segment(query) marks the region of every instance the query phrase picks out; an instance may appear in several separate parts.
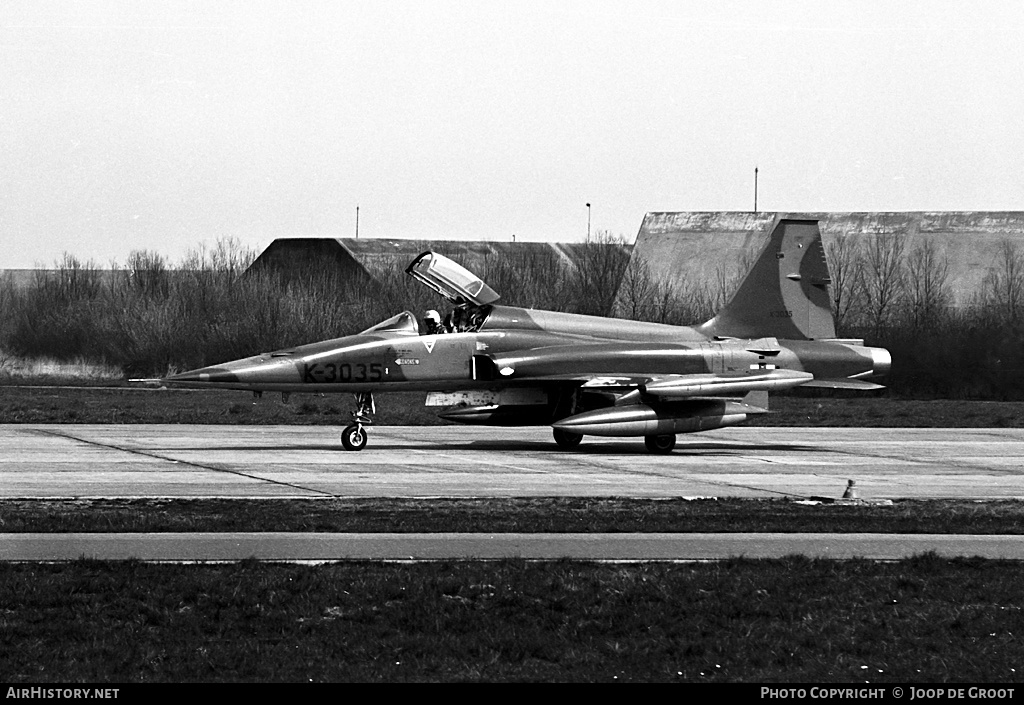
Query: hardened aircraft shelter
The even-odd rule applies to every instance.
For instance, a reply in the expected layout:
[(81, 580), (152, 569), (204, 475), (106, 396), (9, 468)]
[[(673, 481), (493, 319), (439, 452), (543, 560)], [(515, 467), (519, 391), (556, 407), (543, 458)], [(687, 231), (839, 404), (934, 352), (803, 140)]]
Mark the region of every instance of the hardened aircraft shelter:
[(945, 282), (956, 306), (970, 305), (973, 296), (984, 289), (985, 279), (1007, 269), (1007, 257), (1019, 257), (1024, 263), (1024, 211), (962, 212), (650, 212), (644, 218), (633, 249), (633, 258), (645, 264), (654, 280), (726, 288), (747, 268), (766, 241), (775, 222), (782, 218), (819, 220), (824, 246), (831, 259), (838, 243), (845, 238), (851, 243), (864, 245), (873, 238), (891, 236), (902, 240), (904, 259), (918, 248), (931, 243), (939, 265), (948, 265)]

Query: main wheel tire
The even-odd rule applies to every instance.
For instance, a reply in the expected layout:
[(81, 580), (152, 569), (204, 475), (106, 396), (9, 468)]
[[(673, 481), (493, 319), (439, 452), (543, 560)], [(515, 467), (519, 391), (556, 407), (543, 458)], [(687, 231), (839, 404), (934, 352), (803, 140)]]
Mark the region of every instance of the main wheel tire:
[(341, 436), (342, 446), (349, 451), (358, 451), (364, 448), (368, 440), (367, 433), (363, 427), (356, 424), (352, 424), (345, 429)]
[(556, 443), (559, 447), (566, 449), (572, 449), (579, 446), (584, 435), (555, 428), (553, 431), (553, 436)]
[(648, 436), (645, 437), (645, 444), (647, 448), (651, 453), (660, 454), (668, 454), (674, 449), (676, 442), (676, 436), (673, 434), (664, 434), (666, 435)]

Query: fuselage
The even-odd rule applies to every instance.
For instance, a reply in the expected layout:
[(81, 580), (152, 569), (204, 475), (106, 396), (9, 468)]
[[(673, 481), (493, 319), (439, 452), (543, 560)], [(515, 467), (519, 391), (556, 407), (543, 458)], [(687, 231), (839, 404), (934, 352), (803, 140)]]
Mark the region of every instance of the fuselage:
[(807, 372), (824, 379), (865, 379), (886, 374), (889, 362), (884, 350), (836, 341), (736, 340), (710, 340), (694, 328), (495, 306), (476, 331), (420, 335), (413, 314), (400, 314), (401, 323), (383, 329), (273, 352), (186, 372), (166, 379), (171, 383), (244, 390), (292, 392), (439, 391), (553, 383), (573, 384), (573, 374), (580, 373), (579, 383), (596, 375), (629, 378), (663, 375), (742, 374), (775, 369)]

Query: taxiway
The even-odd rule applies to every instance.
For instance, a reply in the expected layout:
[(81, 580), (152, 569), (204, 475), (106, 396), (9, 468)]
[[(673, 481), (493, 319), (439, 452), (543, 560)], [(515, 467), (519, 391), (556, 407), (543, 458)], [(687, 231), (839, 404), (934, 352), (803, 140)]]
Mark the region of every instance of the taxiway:
[(838, 498), (852, 478), (864, 499), (938, 498), (1003, 499), (1024, 497), (1024, 429), (786, 428), (734, 428), (681, 437), (675, 452), (664, 456), (647, 454), (641, 439), (587, 439), (575, 452), (558, 449), (546, 428), (371, 427), (369, 446), (359, 453), (341, 450), (337, 429), (304, 426), (153, 425), (0, 425), (0, 498), (190, 497), (284, 498), (307, 497), (471, 497), (558, 496)]

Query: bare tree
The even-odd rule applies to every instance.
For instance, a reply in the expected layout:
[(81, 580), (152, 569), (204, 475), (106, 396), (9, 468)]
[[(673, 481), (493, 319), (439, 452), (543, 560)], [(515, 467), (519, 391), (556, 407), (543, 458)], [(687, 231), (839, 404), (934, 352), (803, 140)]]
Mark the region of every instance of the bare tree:
[[(701, 300), (705, 294), (711, 294), (710, 305), (711, 311), (717, 311), (726, 305), (738, 289), (740, 285), (757, 261), (760, 252), (757, 247), (748, 247), (741, 251), (739, 258), (734, 262), (720, 264), (715, 268), (713, 285), (709, 286), (705, 283), (697, 283), (688, 293), (687, 300), (693, 296)], [(700, 294), (696, 293), (703, 290)]]
[(830, 290), (832, 307), (837, 332), (844, 330), (855, 305), (862, 302), (863, 272), (864, 265), (859, 240), (848, 235), (838, 235), (825, 247), (831, 280)]
[(950, 266), (948, 256), (940, 250), (935, 240), (925, 239), (916, 246), (907, 257), (906, 270), (906, 297), (912, 324), (915, 329), (932, 328), (936, 325), (943, 309), (948, 305), (950, 298), (947, 284)]
[(634, 254), (623, 273), (619, 288), (615, 311), (618, 316), (633, 320), (641, 320), (650, 314), (656, 293), (656, 288), (648, 265), (642, 258)]
[(482, 269), (475, 273), (502, 297), (502, 303), (530, 308), (552, 309), (565, 304), (564, 288), (567, 266), (553, 249), (524, 248), (505, 252), (489, 252), (484, 256)]
[(624, 248), (625, 240), (624, 236), (617, 236), (606, 230), (599, 230), (593, 238), (583, 245), (580, 255), (576, 261), (576, 268), (572, 277), (576, 284), (577, 295), (575, 308), (577, 312), (598, 315), (607, 315), (611, 312), (622, 275), (629, 262), (629, 256)]
[(1024, 257), (1019, 250), (1017, 244), (1008, 239), (1000, 242), (996, 266), (985, 277), (982, 284), (984, 300), (1004, 322), (1013, 323), (1017, 321), (1024, 298)]
[(170, 275), (165, 258), (155, 251), (133, 250), (128, 257), (125, 272), (130, 288), (139, 293), (146, 296), (158, 296), (166, 298), (169, 292), (170, 282)]
[(887, 324), (899, 305), (904, 295), (905, 271), (903, 260), (905, 245), (905, 240), (891, 233), (875, 234), (866, 241), (862, 278), (867, 308), (876, 334)]
[(664, 282), (659, 283), (666, 297), (665, 302), (671, 301), (671, 310), (666, 311), (662, 322), (671, 323), (677, 325), (693, 325), (705, 322), (715, 315), (723, 307), (723, 302), (720, 289), (716, 291), (706, 280), (687, 281), (682, 286), (674, 286)]
[(62, 261), (57, 265), (54, 283), (61, 298), (66, 301), (95, 299), (101, 291), (102, 283), (98, 267), (93, 261), (83, 262), (76, 257), (68, 253), (64, 253)]

